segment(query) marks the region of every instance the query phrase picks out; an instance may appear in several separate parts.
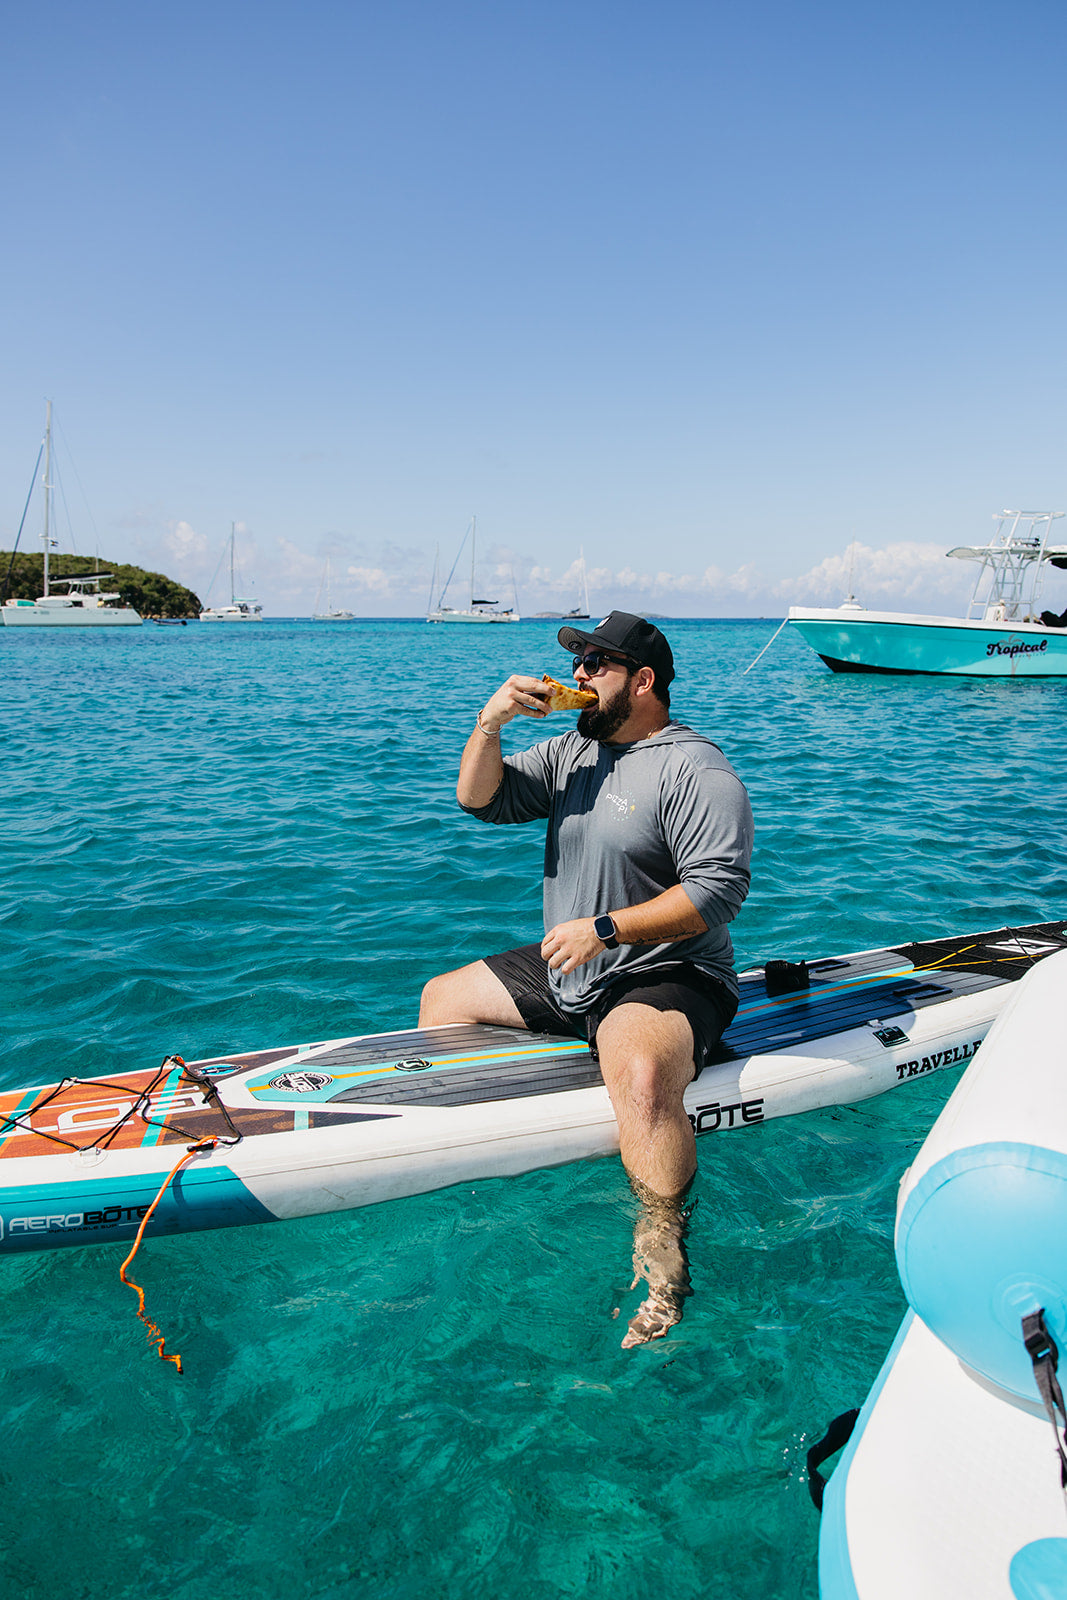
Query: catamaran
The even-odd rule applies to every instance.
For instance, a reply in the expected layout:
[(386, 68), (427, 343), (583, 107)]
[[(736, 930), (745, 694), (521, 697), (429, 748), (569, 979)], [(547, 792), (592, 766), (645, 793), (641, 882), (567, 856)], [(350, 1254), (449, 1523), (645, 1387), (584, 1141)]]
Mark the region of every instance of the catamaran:
[[(109, 572), (52, 578), (50, 571), (50, 552), (55, 548), (53, 502), (52, 403), (49, 399), (46, 403), (46, 429), (38, 459), (44, 458), (44, 511), (42, 535), (43, 563), (43, 593), (36, 599), (7, 599), (0, 608), (0, 619), (4, 626), (40, 627), (71, 626), (141, 626), (143, 619), (134, 608), (120, 604), (120, 593), (101, 591), (100, 584), (114, 580)], [(66, 587), (57, 592), (59, 584)]]
[[(437, 568), (436, 561), (431, 588), (430, 606), (426, 621), (434, 623), (468, 623), (472, 624), (517, 622), (521, 620), (516, 607), (501, 608), (496, 600), (475, 598), (476, 534), (476, 520), (473, 515), (448, 578), (439, 593), (436, 605), (433, 604), (433, 593), (437, 580)], [(468, 537), (471, 545), (470, 599), (468, 608), (453, 608), (444, 604), (449, 585)]]
[(237, 597), (235, 585), (235, 524), (231, 522), (231, 533), (229, 547), (230, 578), (231, 600), (229, 605), (205, 608), (201, 611), (199, 620), (203, 622), (262, 622), (262, 606), (257, 600)]
[[(349, 610), (334, 608), (331, 603), (331, 565), (328, 557), (325, 563), (323, 576), (319, 588), (312, 620), (318, 622), (338, 622), (354, 620), (354, 614)], [(321, 604), (325, 594), (325, 604)]]
[(962, 618), (865, 610), (852, 595), (836, 610), (790, 606), (788, 620), (832, 671), (892, 674), (930, 674), (1027, 678), (1067, 676), (1067, 615), (1039, 609), (1046, 568), (1067, 569), (1067, 545), (1050, 542), (1054, 524), (1064, 512), (1002, 511), (995, 516), (997, 529), (990, 543), (953, 547), (947, 556), (978, 563), (979, 570), (966, 616)]

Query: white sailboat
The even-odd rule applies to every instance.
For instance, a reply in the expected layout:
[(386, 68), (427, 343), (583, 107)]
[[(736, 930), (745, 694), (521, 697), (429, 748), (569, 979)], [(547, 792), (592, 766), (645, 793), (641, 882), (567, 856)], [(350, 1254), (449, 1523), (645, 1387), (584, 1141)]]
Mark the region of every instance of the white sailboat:
[[(476, 537), (476, 518), (472, 516), (470, 524), (462, 542), (451, 572), (440, 592), (436, 606), (432, 602), (427, 617), (427, 622), (483, 624), (517, 622), (521, 620), (516, 606), (501, 609), (496, 600), (475, 597)], [(470, 599), (468, 608), (453, 608), (444, 604), (446, 594), (468, 536), (471, 543)]]
[[(54, 627), (59, 626), (141, 626), (143, 619), (134, 608), (115, 603), (121, 599), (119, 592), (102, 592), (99, 585), (113, 579), (110, 573), (85, 574), (75, 577), (50, 577), (50, 551), (58, 546), (53, 534), (52, 404), (50, 400), (46, 404), (46, 429), (42, 449), (44, 457), (44, 515), (42, 536), (43, 560), (43, 593), (35, 600), (8, 598), (0, 608), (0, 619), (4, 626)], [(64, 592), (55, 592), (58, 585), (66, 585)]]
[(579, 604), (570, 610), (562, 612), (556, 611), (540, 611), (535, 614), (537, 618), (576, 622), (590, 620), (590, 610), (584, 549), (580, 548), (578, 559), (576, 563), (579, 595)]
[(229, 605), (205, 608), (201, 611), (199, 620), (203, 622), (259, 622), (263, 620), (261, 604), (257, 600), (237, 597), (235, 589), (235, 523), (231, 523), (231, 532), (229, 548), (231, 601)]
[[(354, 615), (351, 611), (331, 607), (331, 568), (330, 559), (326, 558), (324, 571), (317, 596), (312, 620), (318, 622), (340, 622), (354, 620)], [(321, 604), (325, 595), (325, 605)]]
[(590, 619), (590, 613), (584, 548), (580, 548), (578, 563), (579, 589), (580, 601), (577, 607), (562, 614), (562, 620), (568, 620), (573, 621)]

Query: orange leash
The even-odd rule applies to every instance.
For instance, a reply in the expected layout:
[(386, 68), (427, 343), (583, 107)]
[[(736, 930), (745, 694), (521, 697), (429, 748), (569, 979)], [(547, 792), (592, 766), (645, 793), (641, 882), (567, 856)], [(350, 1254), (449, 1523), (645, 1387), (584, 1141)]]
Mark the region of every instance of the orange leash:
[(122, 1282), (136, 1291), (139, 1298), (137, 1314), (148, 1330), (147, 1337), (148, 1343), (156, 1343), (158, 1356), (176, 1365), (178, 1373), (182, 1373), (182, 1360), (180, 1354), (168, 1354), (165, 1350), (165, 1337), (159, 1328), (145, 1313), (145, 1294), (140, 1285), (126, 1277), (126, 1270), (134, 1258), (140, 1246), (148, 1223), (170, 1184), (180, 1170), (193, 1155), (217, 1147), (218, 1140), (210, 1139), (188, 1147), (185, 1153), (168, 1175), (141, 1222), (132, 1249), (120, 1268), (119, 1275)]

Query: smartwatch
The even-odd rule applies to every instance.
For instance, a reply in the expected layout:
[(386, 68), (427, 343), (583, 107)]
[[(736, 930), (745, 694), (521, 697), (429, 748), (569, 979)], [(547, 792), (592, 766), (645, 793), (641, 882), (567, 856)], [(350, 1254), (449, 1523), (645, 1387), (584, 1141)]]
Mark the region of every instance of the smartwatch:
[(618, 945), (617, 931), (612, 917), (608, 914), (601, 914), (594, 918), (593, 924), (595, 933), (607, 949), (615, 949)]

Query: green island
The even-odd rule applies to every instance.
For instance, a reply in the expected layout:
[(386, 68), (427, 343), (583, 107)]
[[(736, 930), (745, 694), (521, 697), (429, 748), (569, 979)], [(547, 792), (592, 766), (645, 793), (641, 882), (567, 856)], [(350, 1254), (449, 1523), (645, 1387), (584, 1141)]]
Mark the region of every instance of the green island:
[[(62, 578), (90, 576), (97, 572), (110, 574), (107, 590), (117, 592), (123, 604), (131, 606), (144, 618), (186, 619), (199, 617), (201, 603), (195, 593), (162, 574), (128, 564), (56, 553), (49, 560), (50, 587), (63, 592)], [(40, 554), (0, 552), (0, 599), (36, 599), (43, 593), (43, 558)]]

